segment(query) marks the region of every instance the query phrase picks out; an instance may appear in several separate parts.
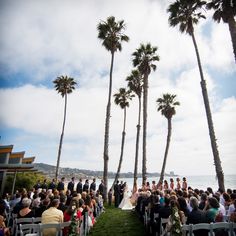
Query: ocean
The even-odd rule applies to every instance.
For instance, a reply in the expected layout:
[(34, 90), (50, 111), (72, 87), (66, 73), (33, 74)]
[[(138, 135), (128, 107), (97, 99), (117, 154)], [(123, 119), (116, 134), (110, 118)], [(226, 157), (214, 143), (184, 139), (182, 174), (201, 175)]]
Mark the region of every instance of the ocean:
[[(217, 191), (218, 189), (218, 182), (215, 176), (208, 175), (204, 175), (200, 176), (177, 176), (182, 180), (183, 177), (186, 177), (188, 185), (194, 189), (196, 188), (200, 189), (205, 190), (208, 188), (206, 187), (210, 187), (214, 190), (212, 191)], [(225, 175), (225, 189), (229, 188), (234, 189), (236, 189), (236, 175)], [(133, 184), (133, 178), (121, 178), (118, 180), (122, 181), (127, 182), (129, 188), (131, 191)], [(150, 182), (150, 185), (153, 180), (157, 181), (155, 182), (157, 183), (159, 179), (159, 177), (151, 177), (146, 180)], [(114, 180), (115, 179), (108, 179), (108, 189), (110, 188)], [(165, 178), (168, 182), (170, 182), (170, 178), (173, 178), (176, 184), (176, 176), (172, 177), (169, 176)], [(138, 186), (141, 187), (142, 182), (142, 178), (138, 178)], [(99, 184), (98, 180), (97, 182), (97, 186)]]

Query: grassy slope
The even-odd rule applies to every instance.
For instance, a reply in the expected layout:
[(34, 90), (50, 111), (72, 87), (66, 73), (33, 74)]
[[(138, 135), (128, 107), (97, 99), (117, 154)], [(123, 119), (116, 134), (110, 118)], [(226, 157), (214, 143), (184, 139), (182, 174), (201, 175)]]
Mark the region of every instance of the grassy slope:
[(101, 214), (92, 230), (90, 232), (89, 236), (118, 236), (122, 235), (127, 236), (145, 236), (145, 230), (143, 225), (138, 218), (135, 212), (133, 211), (127, 211), (112, 207), (106, 207), (106, 212)]

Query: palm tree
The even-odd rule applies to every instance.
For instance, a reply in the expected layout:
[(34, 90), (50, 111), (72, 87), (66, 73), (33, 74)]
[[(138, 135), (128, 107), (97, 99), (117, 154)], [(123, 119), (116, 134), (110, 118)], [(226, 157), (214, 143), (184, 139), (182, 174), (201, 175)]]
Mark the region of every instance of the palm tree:
[(205, 18), (205, 16), (201, 14), (201, 9), (206, 2), (199, 0), (177, 0), (176, 2), (170, 5), (167, 11), (170, 13), (169, 22), (170, 26), (174, 27), (179, 25), (179, 29), (182, 33), (185, 32), (191, 36), (192, 38), (196, 54), (201, 80), (201, 86), (202, 92), (206, 113), (208, 124), (209, 132), (211, 143), (214, 158), (214, 162), (216, 170), (216, 176), (217, 174), (219, 188), (223, 190), (225, 189), (224, 184), (224, 176), (219, 155), (214, 129), (212, 117), (211, 113), (206, 84), (204, 77), (200, 59), (200, 57), (194, 33), (194, 24), (197, 24), (200, 18)]
[(104, 141), (104, 150), (103, 154), (104, 164), (103, 178), (105, 187), (104, 191), (105, 203), (107, 200), (107, 195), (108, 175), (108, 169), (109, 151), (108, 153), (109, 137), (110, 115), (111, 105), (112, 83), (112, 76), (113, 70), (114, 56), (115, 52), (119, 50), (120, 52), (122, 49), (122, 44), (120, 44), (124, 41), (127, 42), (129, 41), (129, 37), (123, 33), (124, 29), (125, 29), (125, 25), (123, 20), (116, 22), (114, 16), (109, 16), (106, 21), (102, 21), (98, 24), (97, 28), (98, 32), (98, 38), (102, 40), (102, 44), (107, 50), (111, 52), (111, 56), (110, 75), (109, 85), (108, 100), (106, 110), (105, 130)]
[(235, 0), (229, 1), (231, 0), (212, 0), (207, 4), (207, 8), (209, 9), (213, 9), (215, 11), (213, 15), (213, 19), (217, 22), (219, 23), (221, 20), (222, 19), (224, 23), (228, 23), (229, 30), (230, 32), (233, 48), (235, 60), (236, 63), (236, 23), (234, 18), (236, 15), (236, 2)]
[(133, 58), (133, 66), (138, 68), (139, 71), (142, 76), (143, 80), (143, 150), (142, 171), (142, 181), (144, 185), (146, 182), (147, 177), (146, 158), (146, 144), (147, 124), (147, 110), (148, 90), (148, 78), (151, 72), (151, 70), (155, 70), (156, 68), (155, 61), (159, 61), (159, 57), (156, 53), (157, 49), (157, 47), (152, 47), (150, 43), (146, 44), (147, 45), (141, 44), (140, 47), (132, 54)]
[(141, 109), (141, 100), (143, 88), (143, 81), (140, 72), (137, 70), (132, 70), (131, 75), (126, 78), (126, 81), (128, 81), (128, 86), (131, 91), (137, 95), (138, 99), (138, 120), (136, 138), (136, 144), (135, 155), (134, 172), (133, 191), (133, 193), (136, 192), (137, 188), (137, 180), (138, 166), (138, 162), (139, 144), (140, 131)]
[(126, 90), (125, 88), (120, 88), (119, 91), (119, 93), (114, 94), (115, 100), (114, 100), (116, 105), (119, 105), (122, 110), (123, 108), (124, 113), (123, 114), (123, 129), (122, 133), (121, 150), (119, 164), (117, 170), (117, 171), (112, 187), (112, 189), (114, 185), (117, 181), (120, 175), (120, 172), (123, 159), (124, 146), (125, 142), (125, 138), (126, 132), (125, 133), (126, 127), (126, 110), (128, 106), (129, 108), (129, 100), (133, 100), (132, 99), (134, 96), (131, 92), (130, 90)]
[(170, 143), (172, 127), (172, 118), (176, 113), (175, 107), (181, 104), (179, 102), (174, 99), (176, 99), (176, 95), (172, 95), (167, 93), (168, 94), (163, 94), (163, 97), (159, 98), (156, 100), (158, 107), (157, 111), (161, 111), (161, 114), (165, 116), (167, 118), (168, 124), (168, 130), (166, 146), (163, 163), (160, 176), (159, 183), (161, 183), (163, 182), (166, 164), (169, 147)]
[(64, 133), (66, 119), (67, 103), (67, 95), (73, 92), (77, 83), (73, 80), (75, 79), (67, 76), (61, 76), (56, 78), (53, 82), (55, 84), (54, 86), (57, 92), (61, 94), (62, 98), (66, 99), (65, 100), (64, 107), (64, 116), (62, 128), (62, 133), (61, 133), (59, 146), (58, 153), (56, 169), (55, 178), (57, 182), (59, 168), (61, 153), (62, 146)]

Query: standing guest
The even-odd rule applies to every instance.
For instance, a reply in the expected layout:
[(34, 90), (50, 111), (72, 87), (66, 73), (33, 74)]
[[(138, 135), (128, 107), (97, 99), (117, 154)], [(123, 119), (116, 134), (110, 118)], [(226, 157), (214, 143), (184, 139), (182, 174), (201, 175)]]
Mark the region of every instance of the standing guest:
[(120, 203), (120, 186), (119, 181), (118, 179), (115, 185), (114, 186), (115, 203), (115, 207), (118, 207)]
[(39, 179), (35, 185), (34, 184), (34, 189), (37, 190), (42, 187), (41, 186), (40, 180)]
[(47, 179), (44, 179), (43, 184), (42, 182), (41, 188), (47, 190), (48, 188), (47, 183)]
[(93, 178), (93, 181), (90, 185), (90, 192), (93, 191), (95, 192), (96, 190), (96, 178)]
[(83, 188), (82, 179), (80, 178), (76, 188), (77, 193), (80, 193), (81, 194), (83, 190)]
[(156, 182), (154, 181), (152, 181), (152, 191), (155, 191), (157, 189), (156, 186)]
[(102, 195), (102, 196), (104, 200), (104, 189), (105, 185), (104, 187), (104, 182), (101, 178), (101, 183), (99, 184), (99, 188), (98, 189), (100, 194)]
[(167, 180), (164, 180), (164, 187), (163, 185), (164, 189), (164, 190), (168, 190), (169, 188), (169, 186)]
[(87, 192), (88, 194), (89, 186), (89, 180), (87, 179), (86, 178), (85, 183), (83, 186), (83, 192)]
[(123, 199), (124, 193), (124, 189), (126, 185), (126, 181), (125, 183), (122, 181), (121, 180), (120, 187), (120, 202), (119, 202), (120, 204)]
[(59, 192), (64, 191), (65, 187), (64, 184), (65, 178), (63, 177), (62, 176), (61, 181), (59, 181), (57, 188), (57, 189)]
[(146, 182), (146, 191), (151, 191), (151, 187), (149, 182)]
[(181, 189), (180, 178), (178, 176), (176, 179), (177, 183), (177, 187), (176, 185), (177, 190), (180, 190)]
[(108, 193), (108, 204), (110, 207), (112, 203), (112, 199), (113, 193), (112, 192), (112, 188), (111, 188)]
[(174, 182), (173, 178), (170, 178), (170, 189), (173, 190), (174, 190)]
[(157, 189), (161, 191), (163, 190), (162, 181), (159, 181), (157, 185)]
[(51, 191), (53, 192), (56, 188), (56, 184), (55, 179), (51, 179), (53, 180), (49, 183), (48, 188), (49, 189), (53, 190)]
[(182, 188), (183, 190), (187, 190), (187, 186), (188, 188), (187, 183), (187, 182), (185, 177), (183, 177)]
[(71, 193), (75, 192), (74, 191), (75, 180), (74, 179), (76, 178), (72, 177), (70, 182), (68, 184), (67, 189), (70, 190)]
[[(62, 211), (57, 209), (59, 205), (60, 202), (59, 199), (54, 199), (51, 203), (51, 207), (43, 212), (42, 215), (42, 224), (57, 223), (62, 223), (64, 220), (63, 212)], [(49, 236), (56, 235), (56, 229), (54, 228), (50, 228), (48, 229), (44, 229), (43, 234), (45, 236)]]

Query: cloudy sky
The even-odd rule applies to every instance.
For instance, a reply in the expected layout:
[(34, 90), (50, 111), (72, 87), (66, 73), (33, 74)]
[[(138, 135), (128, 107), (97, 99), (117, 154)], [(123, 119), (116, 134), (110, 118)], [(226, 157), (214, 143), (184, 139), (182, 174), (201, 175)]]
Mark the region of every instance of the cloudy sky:
[[(181, 175), (215, 174), (206, 118), (201, 91), (199, 74), (193, 45), (190, 37), (168, 26), (168, 15), (165, 10), (172, 1), (160, 0), (112, 0), (88, 1), (76, 0), (64, 1), (0, 0), (0, 113), (0, 144), (5, 145), (14, 144), (14, 151), (26, 151), (25, 156), (36, 156), (36, 161), (56, 165), (58, 146), (62, 125), (64, 101), (54, 89), (52, 81), (58, 76), (67, 75), (76, 79), (78, 87), (68, 98), (68, 108), (61, 162), (61, 166), (95, 170), (103, 170), (103, 150), (105, 115), (105, 110), (107, 99), (110, 59), (110, 53), (105, 50), (97, 38), (97, 23), (112, 15), (126, 23), (126, 33), (130, 38), (130, 43), (124, 43), (122, 52), (115, 55), (113, 93), (117, 92), (120, 87), (126, 86), (125, 79), (132, 69), (132, 59), (131, 55), (140, 44), (150, 42), (153, 46), (157, 46), (160, 60), (157, 64), (157, 70), (149, 76), (150, 83), (148, 103), (148, 111), (147, 166), (148, 172), (160, 172), (164, 153), (167, 130), (167, 120), (157, 110), (156, 99), (166, 92), (176, 94), (181, 105), (173, 119), (173, 130), (166, 171), (173, 171)], [(207, 19), (202, 21), (195, 29), (196, 39), (198, 43), (208, 90), (220, 156), (225, 174), (235, 174), (236, 132), (235, 124), (236, 116), (236, 69), (228, 26), (222, 23), (216, 25), (211, 18), (212, 12), (206, 12)], [(112, 103), (111, 114), (109, 154), (109, 171), (116, 171), (119, 160), (123, 114), (121, 109)], [(127, 131), (122, 172), (133, 171), (138, 100), (134, 98), (127, 112)], [(139, 169), (141, 173), (141, 154)]]

